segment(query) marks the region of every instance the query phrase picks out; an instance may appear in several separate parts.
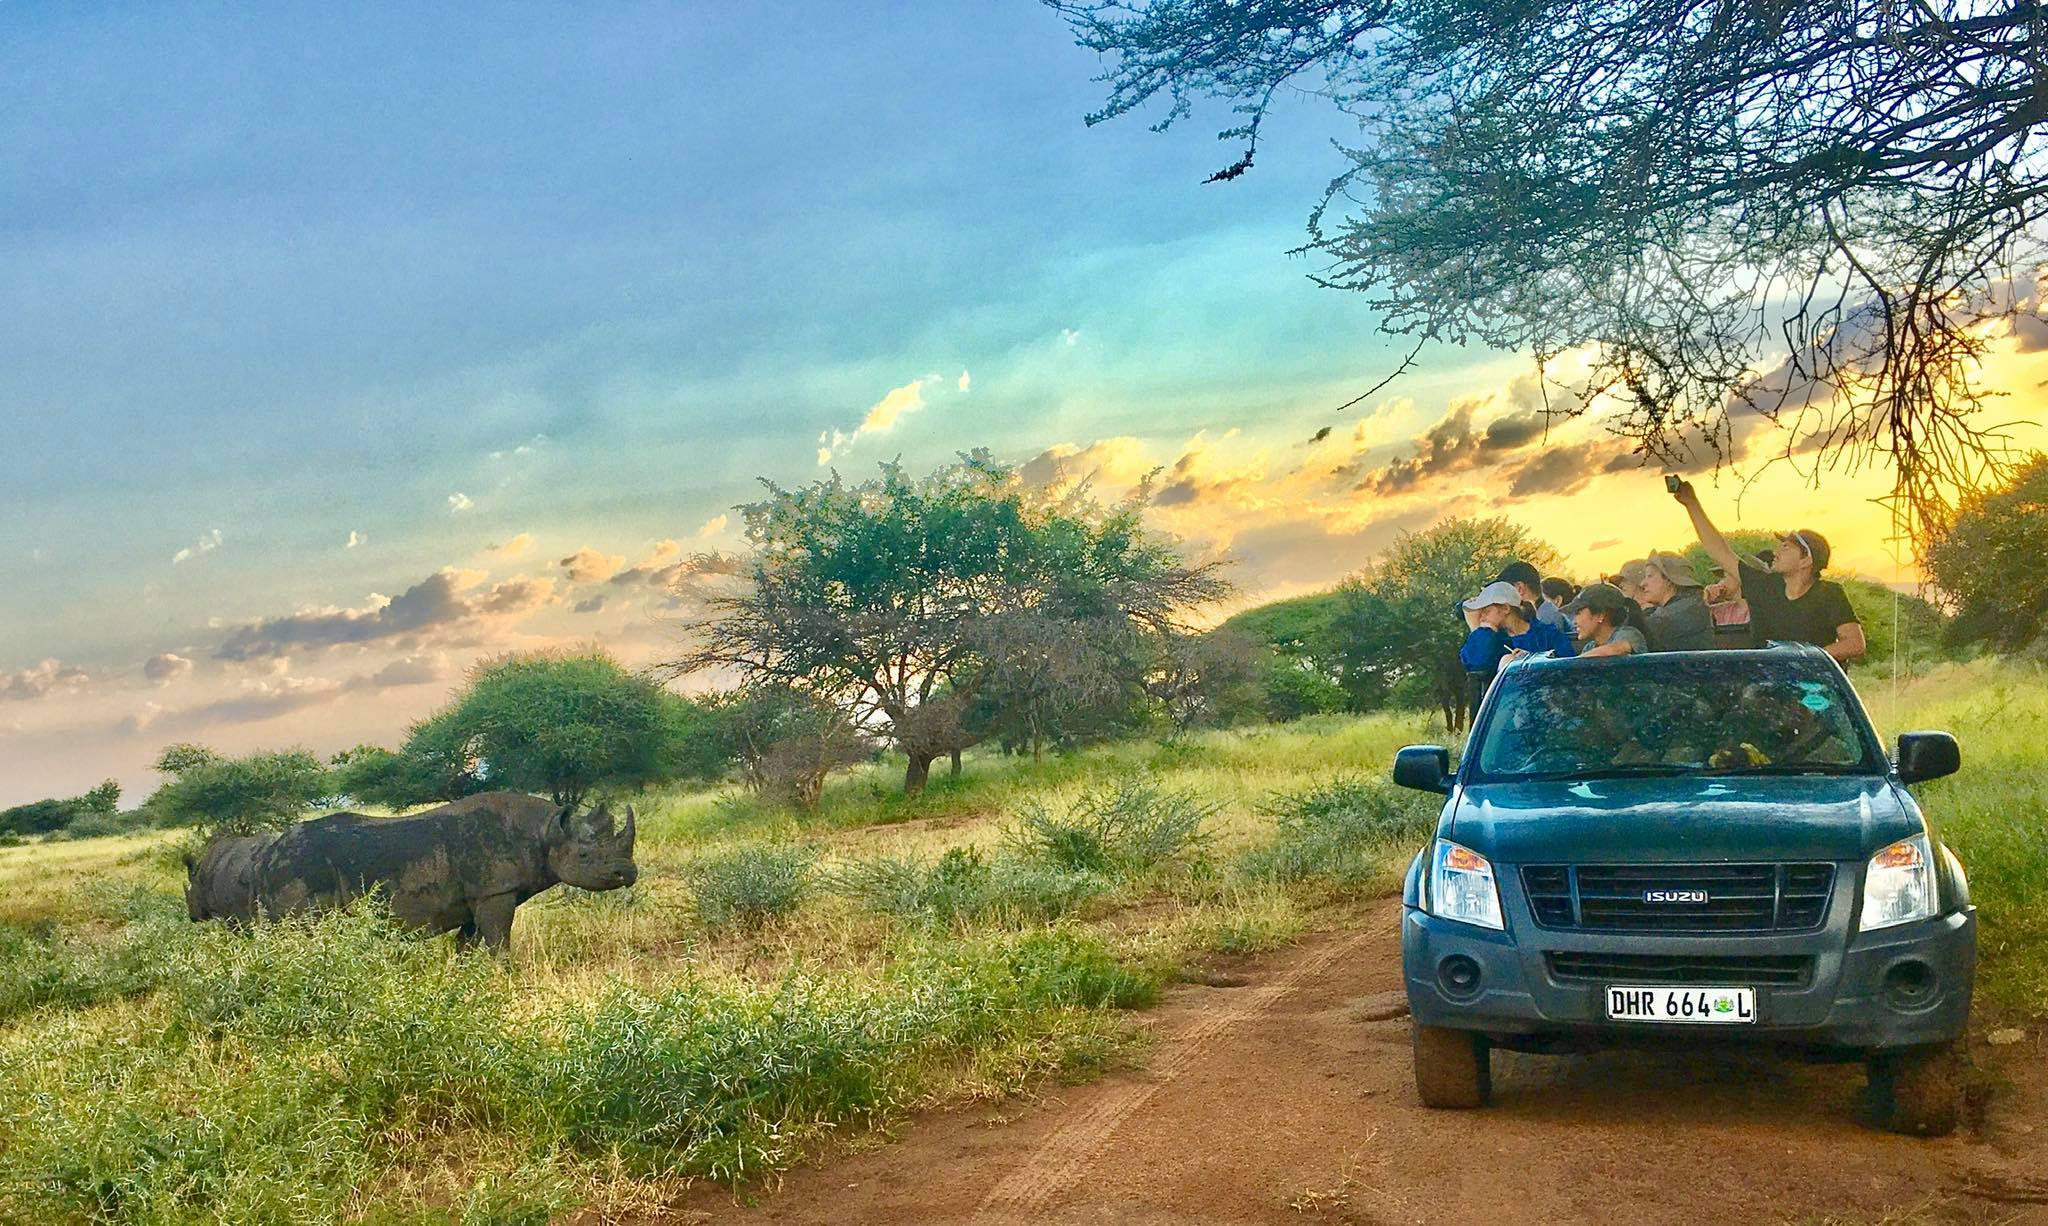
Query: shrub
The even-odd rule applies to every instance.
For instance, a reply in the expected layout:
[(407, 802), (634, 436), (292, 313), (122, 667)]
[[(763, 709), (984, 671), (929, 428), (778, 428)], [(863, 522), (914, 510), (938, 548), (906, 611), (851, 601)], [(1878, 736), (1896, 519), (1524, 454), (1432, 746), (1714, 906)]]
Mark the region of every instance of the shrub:
[(1377, 873), (1389, 845), (1417, 843), (1433, 830), (1438, 808), (1430, 800), (1359, 775), (1339, 775), (1327, 781), (1298, 791), (1275, 794), (1262, 810), (1275, 818), (1276, 833), (1272, 844), (1249, 857), (1248, 866), (1253, 873), (1290, 881), (1319, 876), (1355, 881)]
[(129, 828), (115, 816), (89, 812), (77, 818), (61, 831), (61, 838), (75, 840), (103, 837), (126, 833)]
[(750, 927), (795, 911), (808, 889), (816, 854), (807, 847), (748, 844), (698, 860), (685, 871), (701, 921), (709, 928)]
[(1165, 790), (1146, 777), (1132, 774), (1108, 786), (1084, 793), (1063, 815), (1035, 803), (1025, 805), (1008, 835), (1009, 844), (1023, 857), (1049, 863), (1069, 871), (1136, 874), (1184, 857), (1207, 840), (1202, 826), (1216, 808), (1199, 800), (1190, 792)]
[(405, 755), (433, 768), (424, 773), (437, 778), (445, 772), (451, 749), (471, 763), (487, 763), (490, 786), (550, 795), (558, 804), (579, 804), (594, 790), (640, 787), (659, 779), (664, 765), (665, 701), (683, 702), (649, 679), (629, 673), (611, 656), (598, 650), (571, 654), (544, 652), (506, 655), (478, 665), (452, 707), (415, 727)]
[(136, 890), (109, 900), (108, 907), (125, 923), (111, 935), (93, 940), (49, 922), (24, 925), (0, 922), (0, 1023), (43, 1006), (79, 1006), (144, 992), (158, 985), (164, 973), (167, 950), (192, 933), (181, 905), (170, 897), (150, 890)]
[(991, 860), (973, 848), (952, 848), (930, 864), (915, 859), (884, 857), (846, 865), (832, 879), (835, 888), (871, 910), (940, 927), (981, 923), (1028, 924), (1051, 920), (1108, 891), (1112, 883), (1098, 872), (1069, 870), (1006, 857)]
[(367, 905), (315, 921), (256, 925), (246, 933), (190, 927), (159, 950), (164, 993), (145, 1014), (31, 1031), (0, 1045), (0, 1079), (12, 1088), (0, 1107), (0, 1220), (331, 1222), (352, 1215), (351, 1198), (370, 1188), (397, 1143), (462, 1125), (495, 1128), (525, 1111), (538, 1047), (531, 1033), (506, 1027), (508, 994), (503, 970), (490, 957), (449, 958), (444, 947), (400, 938), (389, 918)]
[[(332, 790), (329, 772), (318, 758), (303, 750), (253, 754), (239, 759), (205, 758), (187, 763), (148, 800), (148, 807), (179, 823), (242, 833), (287, 825)], [(171, 760), (171, 751), (166, 751), (163, 761)]]

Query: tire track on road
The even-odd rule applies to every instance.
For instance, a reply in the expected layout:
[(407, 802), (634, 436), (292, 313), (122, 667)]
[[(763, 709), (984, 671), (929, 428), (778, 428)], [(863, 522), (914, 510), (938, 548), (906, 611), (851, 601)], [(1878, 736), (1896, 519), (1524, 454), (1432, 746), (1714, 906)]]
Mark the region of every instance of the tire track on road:
[(1231, 1007), (1206, 1017), (1171, 1037), (1172, 1050), (1152, 1064), (1150, 1080), (1124, 1084), (1109, 1090), (1048, 1138), (1037, 1151), (1002, 1179), (985, 1196), (971, 1221), (986, 1226), (1033, 1217), (1059, 1193), (1079, 1183), (1098, 1153), (1122, 1123), (1206, 1055), (1215, 1042), (1235, 1026), (1263, 1014), (1313, 980), (1341, 956), (1368, 942), (1375, 934), (1368, 928), (1331, 942), (1268, 985), (1244, 990)]

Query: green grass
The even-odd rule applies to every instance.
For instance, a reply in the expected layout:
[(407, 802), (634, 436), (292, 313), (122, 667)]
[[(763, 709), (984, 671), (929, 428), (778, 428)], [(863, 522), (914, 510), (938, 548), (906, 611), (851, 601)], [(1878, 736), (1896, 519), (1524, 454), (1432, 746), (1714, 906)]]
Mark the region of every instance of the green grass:
[(1929, 821), (1964, 862), (1980, 917), (1979, 1001), (2026, 1019), (2048, 1016), (2048, 750), (2040, 731), (2048, 726), (2048, 673), (2037, 665), (1983, 659), (1969, 664), (1943, 666), (1893, 687), (1888, 680), (1860, 679), (1859, 689), (1884, 735), (1920, 729), (1949, 730), (1958, 737), (1964, 765), (1958, 775), (1915, 788)]
[[(173, 836), (159, 833), (0, 849), (0, 1140), (0, 1220), (48, 1222), (543, 1222), (581, 1206), (620, 1216), (657, 1213), (686, 1177), (748, 1178), (923, 1104), (1010, 1093), (1038, 1078), (1089, 1075), (1132, 1043), (1128, 1011), (1209, 955), (1266, 951), (1388, 892), (1433, 818), (1435, 802), (1383, 782), (1397, 746), (1444, 737), (1419, 716), (1384, 715), (1205, 733), (1171, 745), (1137, 740), (1039, 760), (971, 755), (961, 777), (938, 776), (922, 798), (900, 797), (900, 767), (884, 762), (834, 780), (816, 812), (802, 815), (737, 792), (663, 793), (640, 798), (639, 884), (607, 894), (554, 890), (520, 909), (510, 957), (457, 956), (449, 942), (403, 939), (371, 910), (236, 933), (183, 921)], [(2048, 722), (2048, 686), (2038, 668), (1981, 660), (1901, 681), (1857, 679), (1883, 728), (1949, 727), (1963, 742), (1964, 772), (1917, 790), (1936, 825), (1968, 864), (1983, 923), (1980, 999), (1991, 1017), (2048, 1017), (2048, 795), (2033, 730)]]

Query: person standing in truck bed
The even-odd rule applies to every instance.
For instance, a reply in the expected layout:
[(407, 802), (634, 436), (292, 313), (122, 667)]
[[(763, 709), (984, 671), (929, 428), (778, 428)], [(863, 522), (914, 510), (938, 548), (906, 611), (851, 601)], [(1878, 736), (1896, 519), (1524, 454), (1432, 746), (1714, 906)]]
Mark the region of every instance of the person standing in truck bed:
[(1804, 529), (1785, 534), (1776, 545), (1768, 571), (1741, 560), (1704, 511), (1691, 484), (1682, 482), (1672, 496), (1687, 510), (1702, 546), (1722, 569), (1732, 595), (1748, 603), (1755, 642), (1799, 642), (1817, 645), (1842, 664), (1860, 658), (1866, 649), (1863, 630), (1840, 585), (1820, 578), (1832, 554), (1827, 541), (1819, 533)]

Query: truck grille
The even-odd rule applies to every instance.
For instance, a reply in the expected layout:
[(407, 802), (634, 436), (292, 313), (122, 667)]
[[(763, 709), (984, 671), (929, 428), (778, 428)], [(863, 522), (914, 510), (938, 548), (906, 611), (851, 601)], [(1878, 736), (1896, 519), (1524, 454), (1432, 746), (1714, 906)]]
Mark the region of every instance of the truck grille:
[[(1815, 928), (1824, 921), (1836, 867), (1825, 862), (1774, 864), (1529, 865), (1522, 868), (1523, 885), (1538, 924), (1547, 928), (1603, 932), (1720, 933), (1791, 931)], [(1655, 894), (1668, 896), (1652, 902)]]
[(1545, 955), (1551, 978), (1561, 981), (1598, 983), (1806, 987), (1811, 983), (1814, 959), (1803, 956), (1683, 955), (1646, 955), (1556, 951)]

